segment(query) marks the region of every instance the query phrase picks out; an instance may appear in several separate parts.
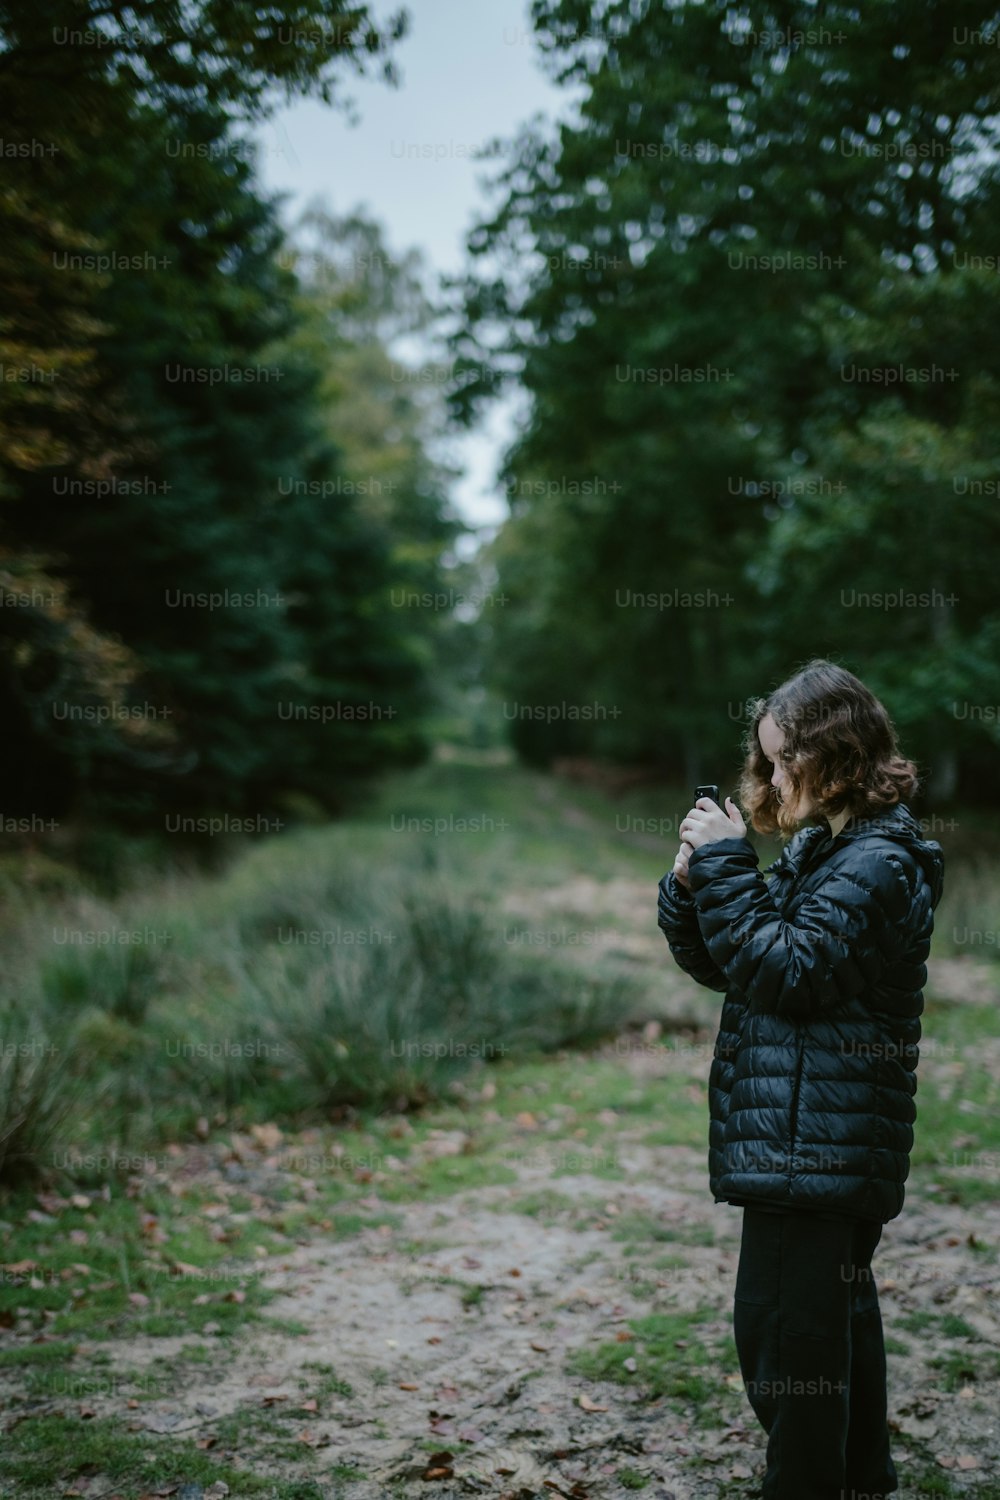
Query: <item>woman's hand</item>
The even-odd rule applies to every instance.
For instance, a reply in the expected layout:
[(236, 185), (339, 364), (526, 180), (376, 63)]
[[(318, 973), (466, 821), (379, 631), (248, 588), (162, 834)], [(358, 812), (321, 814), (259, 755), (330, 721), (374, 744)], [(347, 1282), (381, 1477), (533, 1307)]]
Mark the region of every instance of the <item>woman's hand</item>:
[(690, 885), (688, 873), (688, 862), (692, 847), (688, 842), (682, 842), (673, 865), (673, 872), (677, 879), (686, 889), (690, 890)]
[(695, 806), (683, 818), (679, 828), (683, 849), (686, 845), (693, 850), (705, 844), (727, 838), (746, 836), (746, 826), (738, 808), (727, 795), (725, 812), (713, 801), (707, 797), (699, 798)]

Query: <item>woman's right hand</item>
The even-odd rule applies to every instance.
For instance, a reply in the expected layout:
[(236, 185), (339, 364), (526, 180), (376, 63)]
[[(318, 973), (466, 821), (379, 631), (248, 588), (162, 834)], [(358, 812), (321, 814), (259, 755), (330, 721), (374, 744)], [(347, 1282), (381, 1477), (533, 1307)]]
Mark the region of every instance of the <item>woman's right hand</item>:
[(693, 852), (693, 846), (684, 840), (680, 846), (673, 865), (673, 872), (677, 879), (686, 889), (690, 890), (690, 886), (688, 870), (689, 855)]

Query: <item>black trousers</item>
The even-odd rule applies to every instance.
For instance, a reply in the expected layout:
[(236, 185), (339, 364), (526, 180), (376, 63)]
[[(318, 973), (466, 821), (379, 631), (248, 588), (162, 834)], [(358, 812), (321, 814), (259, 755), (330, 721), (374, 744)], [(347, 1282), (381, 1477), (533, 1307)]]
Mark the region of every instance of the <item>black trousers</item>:
[(804, 1211), (774, 1213), (745, 1207), (735, 1294), (734, 1333), (741, 1371), (750, 1404), (768, 1436), (763, 1500), (863, 1500), (887, 1495), (899, 1488), (887, 1428), (886, 1367), (880, 1310), (870, 1262), (882, 1232), (882, 1225), (845, 1217), (826, 1219)]

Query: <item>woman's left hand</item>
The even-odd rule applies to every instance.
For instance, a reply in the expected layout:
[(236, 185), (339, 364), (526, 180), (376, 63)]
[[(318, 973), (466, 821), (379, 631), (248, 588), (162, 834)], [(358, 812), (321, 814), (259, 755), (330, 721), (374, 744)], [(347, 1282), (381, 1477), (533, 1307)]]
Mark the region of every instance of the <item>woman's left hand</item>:
[(725, 812), (713, 801), (707, 797), (699, 798), (696, 804), (684, 817), (679, 828), (680, 838), (695, 848), (721, 839), (745, 836), (747, 829), (741, 814), (731, 799), (727, 795)]

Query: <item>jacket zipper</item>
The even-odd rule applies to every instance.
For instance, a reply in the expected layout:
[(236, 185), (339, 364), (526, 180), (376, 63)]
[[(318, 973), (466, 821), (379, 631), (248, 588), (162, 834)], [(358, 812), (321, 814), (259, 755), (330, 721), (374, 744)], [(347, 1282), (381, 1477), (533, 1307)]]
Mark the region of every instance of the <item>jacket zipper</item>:
[[(792, 1177), (794, 1160), (805, 1043), (804, 1031), (799, 1037), (795, 1078), (790, 1113), (789, 1141), (790, 1151), (788, 1171), (789, 1183)], [(812, 872), (820, 861), (816, 858), (822, 848), (824, 856), (834, 842), (829, 833), (817, 838), (811, 848), (807, 850), (796, 868), (791, 873), (795, 882), (788, 905), (793, 907), (795, 895), (802, 895), (801, 887), (806, 876)], [(793, 913), (782, 910), (782, 916), (786, 922)]]
[(799, 1039), (796, 1071), (790, 1115), (790, 1149), (788, 1174), (790, 1180), (793, 1170), (792, 1163), (794, 1159), (799, 1101), (805, 1040), (804, 1034)]

